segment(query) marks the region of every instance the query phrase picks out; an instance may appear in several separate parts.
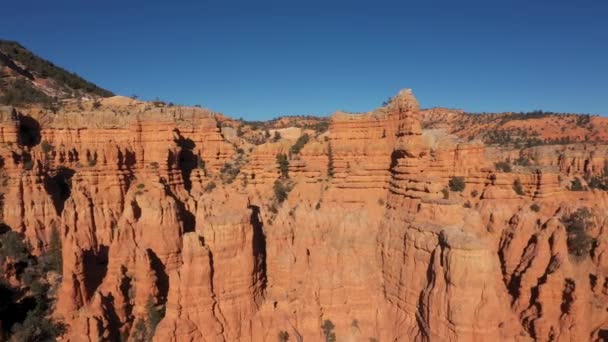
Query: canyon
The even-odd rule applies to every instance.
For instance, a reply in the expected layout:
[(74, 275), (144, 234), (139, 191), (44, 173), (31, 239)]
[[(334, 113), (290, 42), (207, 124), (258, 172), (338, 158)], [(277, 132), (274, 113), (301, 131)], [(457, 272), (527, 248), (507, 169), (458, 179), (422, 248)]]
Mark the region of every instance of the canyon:
[[(2, 223), (26, 241), (34, 258), (50, 250), (54, 231), (60, 236), (62, 265), (59, 273), (45, 278), (53, 303), (50, 317), (66, 326), (59, 341), (283, 341), (324, 340), (330, 331), (338, 341), (529, 341), (604, 340), (608, 335), (608, 191), (592, 184), (608, 177), (608, 146), (596, 139), (530, 146), (487, 145), (477, 136), (471, 138), (454, 128), (453, 110), (421, 110), (411, 90), (402, 90), (385, 105), (369, 113), (333, 113), (326, 130), (302, 127), (269, 128), (264, 142), (252, 144), (243, 136), (260, 129), (198, 107), (173, 106), (117, 96), (85, 101), (65, 101), (57, 113), (38, 107), (2, 107), (0, 127)], [(5, 277), (12, 286), (22, 286), (22, 278), (5, 259)], [(593, 122), (603, 128), (608, 119), (593, 117)], [(151, 325), (151, 312), (159, 315)]]

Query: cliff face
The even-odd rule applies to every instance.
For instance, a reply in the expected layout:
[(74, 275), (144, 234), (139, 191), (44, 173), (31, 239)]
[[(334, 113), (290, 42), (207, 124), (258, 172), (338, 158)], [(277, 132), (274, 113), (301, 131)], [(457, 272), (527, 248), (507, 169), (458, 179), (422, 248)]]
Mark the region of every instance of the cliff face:
[[(223, 135), (215, 115), (198, 108), (156, 106), (123, 98), (108, 98), (94, 108), (66, 110), (53, 116), (37, 110), (21, 112), (5, 107), (0, 130), (2, 169), (2, 222), (23, 235), (38, 254), (48, 249), (54, 228), (61, 233), (63, 269), (53, 316), (68, 325), (63, 339), (68, 341), (152, 338), (156, 341), (273, 341), (284, 331), (294, 340), (322, 340), (324, 321), (330, 320), (340, 341), (461, 340), (584, 340), (604, 338), (608, 327), (608, 263), (605, 258), (608, 196), (603, 190), (571, 191), (571, 179), (603, 175), (607, 149), (599, 145), (538, 146), (523, 150), (489, 147), (436, 129), (421, 129), (421, 111), (412, 92), (404, 89), (386, 106), (365, 114), (334, 113), (327, 133), (304, 130), (311, 139), (298, 150), (294, 140), (278, 139), (257, 145)], [(495, 163), (521, 160), (522, 156), (532, 159), (535, 165), (498, 169)], [(163, 312), (161, 321), (151, 324), (150, 312)], [(277, 155), (286, 155), (288, 165), (281, 166)]]

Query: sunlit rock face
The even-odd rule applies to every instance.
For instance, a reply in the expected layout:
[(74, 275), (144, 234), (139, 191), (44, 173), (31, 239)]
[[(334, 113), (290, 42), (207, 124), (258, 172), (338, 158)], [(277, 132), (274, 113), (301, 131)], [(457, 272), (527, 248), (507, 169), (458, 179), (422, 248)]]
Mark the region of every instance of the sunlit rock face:
[[(411, 90), (402, 90), (383, 107), (365, 114), (333, 113), (326, 133), (303, 127), (289, 128), (289, 136), (253, 144), (221, 127), (226, 118), (196, 107), (160, 106), (119, 97), (103, 99), (97, 108), (65, 108), (53, 116), (43, 111), (3, 109), (0, 130), (2, 220), (9, 228), (21, 233), (37, 253), (47, 250), (53, 228), (61, 232), (63, 269), (53, 316), (67, 325), (63, 341), (136, 339), (138, 321), (148, 322), (151, 307), (165, 314), (149, 336), (156, 341), (275, 341), (281, 333), (288, 333), (291, 340), (323, 340), (323, 322), (332, 321), (338, 341), (376, 341), (601, 340), (608, 334), (608, 262), (605, 256), (608, 192), (588, 187), (587, 178), (603, 175), (607, 152), (605, 145), (546, 145), (520, 149), (489, 147), (450, 129), (459, 113), (421, 110)], [(581, 253), (574, 253), (571, 216), (580, 208), (589, 208), (583, 234), (592, 241)], [(442, 127), (423, 128), (431, 116), (445, 121)], [(534, 161), (533, 167), (512, 164), (522, 155)], [(302, 133), (310, 137), (298, 150), (293, 149)], [(571, 191), (574, 178), (581, 180), (584, 191)], [(496, 167), (500, 161), (511, 161), (510, 171)], [(278, 155), (285, 155), (288, 164), (281, 166)]]

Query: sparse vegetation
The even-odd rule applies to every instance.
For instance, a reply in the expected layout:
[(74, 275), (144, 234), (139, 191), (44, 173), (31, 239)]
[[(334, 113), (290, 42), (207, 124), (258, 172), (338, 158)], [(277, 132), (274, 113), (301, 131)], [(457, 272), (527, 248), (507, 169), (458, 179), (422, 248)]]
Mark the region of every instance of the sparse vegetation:
[(203, 158), (199, 155), (197, 155), (196, 158), (196, 165), (198, 169), (203, 170), (203, 174), (206, 176), (207, 175), (206, 164), (206, 163)]
[(28, 251), (26, 246), (23, 242), (20, 236), (16, 232), (12, 230), (0, 235), (0, 264), (6, 260), (7, 258), (11, 259), (14, 263), (23, 263), (27, 262), (28, 258)]
[(207, 183), (204, 189), (205, 192), (208, 193), (212, 192), (216, 187), (216, 186), (215, 182), (211, 181), (212, 182)]
[(54, 146), (47, 141), (45, 140), (46, 141), (42, 141), (40, 144), (41, 149), (45, 157), (45, 162), (47, 165), (52, 158), (51, 153), (55, 150)]
[(295, 144), (291, 146), (290, 151), (291, 154), (299, 154), (301, 150), (304, 146), (308, 142), (310, 138), (308, 134), (302, 134), (297, 140)]
[(289, 336), (288, 332), (284, 331), (280, 331), (278, 335), (278, 341), (281, 342), (288, 342), (289, 340)]
[(585, 178), (589, 187), (589, 188), (602, 190), (604, 191), (608, 191), (608, 160), (604, 165), (601, 175), (589, 176)]
[(496, 162), (495, 165), (496, 169), (501, 172), (512, 172), (512, 169), (511, 164), (505, 161), (499, 161), (501, 162)]
[(165, 315), (165, 305), (160, 306), (156, 305), (152, 297), (151, 296), (148, 300), (146, 307), (147, 316), (147, 320), (149, 327), (150, 332), (149, 336), (152, 337), (157, 326)]
[(59, 230), (54, 226), (51, 231), (50, 239), (49, 244), (49, 248), (45, 256), (47, 267), (45, 268), (50, 271), (54, 271), (57, 273), (62, 274), (63, 259), (62, 258), (62, 245), (61, 238)]
[(331, 320), (325, 320), (322, 326), (321, 326), (323, 333), (325, 337), (325, 342), (336, 342), (336, 336), (334, 330), (335, 326)]
[(526, 167), (531, 165), (532, 164), (529, 158), (526, 157), (522, 155), (520, 155), (519, 158), (514, 161), (514, 164), (517, 165)]
[(570, 188), (568, 188), (572, 191), (583, 191), (585, 190), (580, 178), (576, 177), (571, 181)]
[(220, 177), (223, 183), (227, 184), (231, 184), (240, 172), (240, 168), (237, 166), (231, 163), (225, 163), (223, 167), (220, 169), (220, 173), (221, 173)]
[(452, 177), (449, 181), (448, 185), (449, 185), (450, 190), (456, 192), (461, 192), (465, 189), (466, 185), (464, 178), (465, 177)]
[(289, 192), (291, 189), (290, 187), (279, 180), (276, 180), (274, 184), (273, 189), (276, 201), (280, 204), (281, 203), (285, 201), (288, 197)]
[(540, 210), (540, 206), (538, 204), (534, 203), (530, 206), (530, 209), (535, 212), (539, 212)]
[(274, 134), (273, 140), (274, 142), (278, 142), (282, 138), (280, 133), (277, 131), (275, 131)]
[(525, 191), (524, 191), (522, 183), (520, 179), (518, 178), (514, 180), (513, 186), (513, 190), (519, 195), (525, 195)]
[[(0, 303), (0, 317), (12, 317), (17, 320), (11, 328), (10, 323), (3, 319), (3, 324), (0, 328), (0, 332), (7, 340), (16, 341), (53, 341), (65, 330), (63, 325), (53, 321), (50, 317), (50, 312), (52, 305), (50, 298), (54, 296), (49, 293), (51, 286), (45, 273), (61, 268), (61, 259), (56, 259), (56, 253), (60, 251), (60, 242), (53, 241), (56, 237), (51, 236), (50, 250), (37, 257), (32, 255), (28, 247), (16, 232), (10, 230), (0, 235), (0, 256), (3, 265), (12, 264), (17, 276), (21, 281), (21, 288), (12, 288), (8, 283), (4, 273), (0, 275), (0, 292), (2, 296)], [(8, 335), (8, 328), (12, 332), (12, 336)], [(19, 312), (26, 315), (19, 318)]]
[(328, 145), (328, 155), (327, 174), (329, 178), (330, 176), (330, 178), (334, 176), (334, 164), (333, 157), (332, 146), (330, 142)]
[(28, 171), (32, 170), (34, 166), (34, 161), (31, 159), (25, 159), (22, 164), (24, 169)]
[(569, 215), (565, 215), (561, 220), (565, 227), (568, 234), (567, 242), (569, 253), (578, 260), (582, 260), (588, 256), (596, 240), (587, 233), (593, 225), (591, 209), (584, 207), (578, 209)]
[(4, 95), (0, 96), (0, 104), (4, 104), (14, 106), (22, 106), (30, 104), (38, 104), (49, 105), (54, 102), (54, 99), (48, 96), (41, 91), (37, 89), (28, 81), (24, 79), (17, 79), (10, 82), (5, 82), (4, 89)]
[(33, 73), (42, 78), (51, 78), (55, 80), (61, 85), (65, 85), (73, 90), (80, 91), (99, 96), (106, 97), (112, 96), (113, 93), (99, 87), (92, 83), (85, 80), (77, 75), (57, 66), (50, 62), (37, 56), (16, 42), (4, 40), (0, 40), (0, 50), (8, 57), (20, 63), (26, 68), (28, 73)]
[(329, 121), (328, 121), (324, 120), (326, 121), (321, 121), (315, 124), (306, 126), (304, 127), (312, 129), (314, 130), (318, 133), (316, 134), (321, 134), (327, 131), (329, 127)]
[(277, 154), (276, 158), (280, 173), (282, 179), (283, 178), (289, 178), (289, 161), (286, 155), (284, 154)]

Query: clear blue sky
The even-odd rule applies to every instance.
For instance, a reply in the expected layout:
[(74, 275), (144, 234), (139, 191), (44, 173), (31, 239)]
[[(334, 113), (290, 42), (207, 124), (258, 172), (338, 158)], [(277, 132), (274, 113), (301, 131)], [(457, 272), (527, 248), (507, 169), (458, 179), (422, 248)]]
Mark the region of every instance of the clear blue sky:
[(159, 98), (181, 104), (199, 104), (235, 117), (265, 119), (284, 114), (329, 114), (338, 109), (353, 111), (371, 110), (402, 88), (413, 88), (423, 107), (442, 106), (475, 111), (515, 111), (539, 109), (567, 112), (582, 112), (608, 115), (608, 0), (572, 0), (394, 1), (229, 1), (52, 0), (3, 2), (0, 11), (0, 37), (19, 41), (36, 53), (116, 93), (127, 95), (136, 94), (145, 99)]

